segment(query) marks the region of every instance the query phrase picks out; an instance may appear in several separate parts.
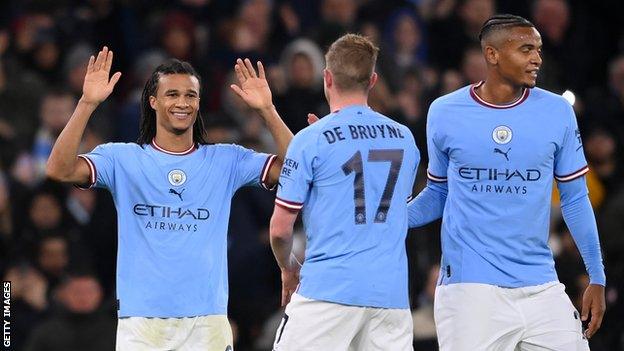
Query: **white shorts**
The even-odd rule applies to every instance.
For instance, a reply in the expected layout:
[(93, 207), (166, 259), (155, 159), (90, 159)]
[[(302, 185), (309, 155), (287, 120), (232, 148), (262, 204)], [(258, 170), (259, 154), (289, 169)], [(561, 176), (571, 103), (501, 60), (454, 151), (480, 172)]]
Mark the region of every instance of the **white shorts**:
[(390, 309), (352, 306), (308, 299), (294, 293), (286, 308), (284, 317), (277, 330), (273, 350), (278, 351), (338, 351), (383, 350), (402, 351), (413, 350), (412, 341), (412, 321), (410, 309)]
[(116, 351), (168, 351), (173, 350), (232, 351), (233, 340), (231, 328), (226, 315), (210, 315), (204, 316), (181, 318), (153, 318), (135, 317), (119, 318), (118, 321)]
[(556, 281), (542, 285), (512, 289), (483, 284), (462, 283), (438, 286), (435, 293), (434, 313), (440, 351), (514, 350), (529, 351), (539, 350), (572, 351), (589, 350), (588, 342), (582, 334), (582, 327), (579, 314), (566, 294), (564, 285)]

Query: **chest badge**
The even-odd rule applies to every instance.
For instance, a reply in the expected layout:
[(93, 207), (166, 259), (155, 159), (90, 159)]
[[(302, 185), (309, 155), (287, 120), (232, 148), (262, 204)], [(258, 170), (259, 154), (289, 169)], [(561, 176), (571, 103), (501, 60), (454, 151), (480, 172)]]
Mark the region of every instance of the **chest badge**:
[(503, 125), (497, 127), (493, 130), (492, 137), (495, 142), (502, 145), (509, 143), (512, 139), (512, 130), (508, 127)]
[(187, 178), (186, 174), (181, 170), (177, 169), (173, 169), (175, 170), (171, 170), (168, 174), (168, 180), (172, 186), (180, 186), (184, 184), (186, 182)]

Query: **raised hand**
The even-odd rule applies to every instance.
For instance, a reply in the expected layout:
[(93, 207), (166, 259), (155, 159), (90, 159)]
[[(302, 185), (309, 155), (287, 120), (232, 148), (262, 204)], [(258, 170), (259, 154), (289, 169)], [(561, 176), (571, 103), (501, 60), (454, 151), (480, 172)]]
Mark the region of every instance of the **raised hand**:
[(235, 68), (237, 78), (239, 85), (233, 84), (230, 86), (232, 90), (246, 102), (252, 109), (260, 110), (272, 108), (272, 94), (267, 81), (264, 68), (260, 61), (257, 62), (258, 70), (258, 75), (249, 59), (242, 60), (238, 59)]
[(116, 72), (109, 80), (113, 57), (113, 53), (105, 45), (102, 50), (98, 53), (97, 57), (91, 56), (89, 60), (84, 82), (82, 100), (89, 103), (98, 104), (105, 100), (112, 92), (114, 87), (121, 77), (121, 72)]

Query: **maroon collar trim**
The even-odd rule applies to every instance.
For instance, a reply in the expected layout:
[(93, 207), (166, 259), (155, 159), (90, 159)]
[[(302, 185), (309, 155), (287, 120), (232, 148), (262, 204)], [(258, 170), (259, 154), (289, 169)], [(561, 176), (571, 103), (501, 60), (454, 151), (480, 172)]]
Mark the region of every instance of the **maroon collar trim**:
[(171, 151), (165, 149), (161, 147), (156, 143), (154, 139), (153, 139), (150, 145), (155, 149), (158, 151), (171, 155), (180, 156), (187, 155), (195, 151), (197, 148), (196, 144), (194, 144), (187, 150), (179, 152)]
[(530, 89), (526, 88), (522, 88), (524, 89), (520, 97), (515, 101), (511, 103), (503, 105), (499, 105), (490, 103), (484, 100), (476, 94), (476, 89), (483, 85), (484, 81), (481, 81), (477, 83), (470, 86), (470, 94), (473, 99), (478, 103), (482, 105), (490, 108), (501, 109), (506, 109), (511, 108), (517, 106), (523, 102), (527, 99), (529, 95)]

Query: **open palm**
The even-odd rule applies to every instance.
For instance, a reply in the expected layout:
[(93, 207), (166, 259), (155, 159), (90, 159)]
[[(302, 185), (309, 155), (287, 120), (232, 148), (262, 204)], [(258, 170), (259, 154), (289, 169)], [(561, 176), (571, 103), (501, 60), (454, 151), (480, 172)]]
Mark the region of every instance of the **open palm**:
[(258, 75), (249, 59), (242, 60), (238, 59), (235, 66), (235, 70), (239, 85), (233, 84), (231, 86), (232, 90), (246, 102), (251, 108), (259, 110), (272, 107), (272, 96), (266, 77), (264, 68), (261, 62), (258, 61)]
[(83, 86), (83, 100), (90, 103), (98, 104), (105, 100), (112, 92), (115, 85), (119, 80), (121, 76), (121, 72), (116, 72), (113, 76), (109, 78), (113, 57), (113, 53), (106, 46), (98, 53), (97, 58), (93, 56), (90, 57)]

